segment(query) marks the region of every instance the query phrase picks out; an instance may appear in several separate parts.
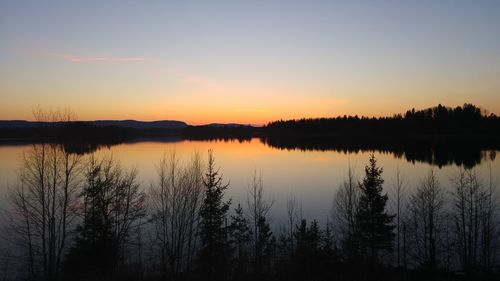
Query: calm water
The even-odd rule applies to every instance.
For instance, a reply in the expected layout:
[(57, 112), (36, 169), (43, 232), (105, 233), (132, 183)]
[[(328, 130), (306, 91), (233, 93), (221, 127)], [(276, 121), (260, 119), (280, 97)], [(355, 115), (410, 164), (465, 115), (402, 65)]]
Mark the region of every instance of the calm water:
[[(246, 196), (249, 184), (252, 180), (254, 172), (262, 173), (266, 196), (273, 201), (272, 215), (274, 223), (278, 225), (285, 220), (285, 207), (287, 199), (292, 193), (301, 204), (303, 215), (307, 218), (315, 218), (323, 222), (330, 215), (333, 197), (339, 185), (344, 180), (349, 163), (353, 167), (359, 179), (363, 177), (363, 169), (371, 152), (308, 151), (277, 149), (268, 146), (257, 139), (245, 142), (231, 141), (145, 141), (121, 144), (97, 150), (97, 154), (110, 154), (127, 167), (136, 167), (139, 172), (139, 178), (144, 188), (148, 188), (150, 183), (155, 180), (156, 172), (155, 166), (164, 153), (175, 150), (181, 160), (188, 161), (195, 150), (201, 153), (205, 159), (208, 149), (214, 149), (217, 167), (219, 166), (225, 180), (231, 182), (226, 195), (232, 198), (233, 207), (240, 203), (246, 206)], [(414, 189), (421, 179), (431, 168), (435, 169), (441, 184), (447, 188), (450, 188), (450, 177), (456, 173), (459, 168), (456, 164), (438, 167), (422, 162), (410, 162), (389, 152), (375, 152), (378, 162), (384, 169), (385, 188), (391, 196), (395, 172), (398, 167), (404, 176), (409, 190)], [(0, 208), (5, 207), (5, 198), (7, 187), (17, 182), (17, 171), (21, 163), (23, 151), (30, 148), (30, 144), (14, 145), (0, 145)], [(484, 180), (488, 179), (490, 166), (493, 172), (493, 177), (497, 182), (500, 178), (500, 162), (499, 158), (483, 157), (480, 164), (475, 167)]]

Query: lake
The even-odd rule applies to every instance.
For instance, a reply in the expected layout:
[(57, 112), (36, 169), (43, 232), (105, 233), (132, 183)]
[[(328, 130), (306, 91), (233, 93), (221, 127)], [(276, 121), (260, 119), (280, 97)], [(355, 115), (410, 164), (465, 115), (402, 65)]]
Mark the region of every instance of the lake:
[[(171, 139), (143, 140), (99, 148), (95, 153), (99, 155), (111, 155), (124, 166), (137, 168), (142, 186), (147, 189), (156, 176), (156, 166), (163, 154), (175, 151), (181, 160), (187, 161), (196, 150), (206, 159), (208, 150), (213, 149), (217, 166), (222, 174), (224, 180), (230, 183), (225, 196), (232, 199), (232, 208), (239, 203), (246, 207), (246, 195), (255, 171), (261, 174), (264, 182), (265, 196), (274, 202), (271, 212), (274, 226), (278, 226), (285, 221), (286, 201), (292, 193), (301, 205), (303, 217), (310, 219), (314, 218), (323, 223), (331, 215), (332, 203), (335, 192), (346, 177), (346, 173), (349, 165), (353, 166), (357, 178), (361, 180), (371, 151), (365, 150), (294, 149), (271, 146), (257, 138), (244, 141), (232, 140), (203, 141)], [(426, 157), (410, 157), (400, 152), (394, 153), (389, 150), (375, 150), (374, 153), (380, 166), (384, 168), (383, 177), (385, 181), (384, 187), (390, 198), (394, 184), (395, 173), (398, 168), (404, 176), (407, 189), (411, 192), (430, 169), (434, 169), (441, 184), (450, 191), (450, 179), (461, 166), (452, 161), (444, 161), (438, 166), (432, 161), (419, 161), (414, 159), (426, 159)], [(21, 164), (23, 152), (30, 148), (31, 144), (4, 144), (0, 145), (0, 188), (1, 196), (0, 207), (6, 207), (5, 196), (8, 186), (17, 183), (17, 171)], [(488, 180), (490, 167), (492, 172), (494, 181), (498, 182), (500, 175), (500, 160), (495, 156), (496, 151), (480, 151), (478, 163), (473, 166), (484, 181)]]

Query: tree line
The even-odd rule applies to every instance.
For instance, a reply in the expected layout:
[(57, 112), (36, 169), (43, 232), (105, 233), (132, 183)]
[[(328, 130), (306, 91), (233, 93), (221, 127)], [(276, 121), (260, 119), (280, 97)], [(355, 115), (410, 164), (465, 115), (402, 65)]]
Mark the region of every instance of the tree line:
[(500, 127), (500, 118), (494, 114), (486, 111), (472, 104), (461, 105), (454, 108), (441, 105), (421, 110), (410, 109), (403, 114), (396, 114), (391, 117), (379, 117), (349, 116), (345, 115), (332, 118), (318, 118), (271, 121), (266, 127), (267, 136), (285, 135), (292, 136), (357, 136), (361, 135), (373, 137), (378, 136), (407, 136), (445, 135), (449, 136), (458, 135), (498, 136)]
[(20, 127), (15, 126), (21, 122), (11, 121), (4, 121), (12, 123), (8, 126), (0, 128), (0, 138), (10, 139), (15, 138), (29, 138), (33, 140), (44, 140), (49, 139), (54, 142), (73, 142), (77, 141), (107, 144), (120, 142), (140, 137), (156, 137), (175, 136), (190, 139), (231, 139), (248, 140), (253, 137), (268, 138), (276, 138), (282, 136), (309, 137), (352, 137), (363, 136), (372, 138), (403, 137), (417, 137), (420, 141), (431, 136), (439, 136), (467, 138), (467, 140), (485, 143), (492, 143), (491, 137), (495, 137), (493, 141), (498, 141), (500, 129), (500, 117), (468, 102), (461, 106), (451, 107), (441, 105), (421, 110), (411, 109), (402, 114), (384, 117), (349, 116), (345, 115), (329, 118), (308, 118), (272, 121), (261, 127), (246, 125), (230, 124), (191, 126), (168, 128), (148, 127), (144, 124), (142, 128), (122, 127), (111, 122), (105, 126), (98, 125), (94, 122), (75, 121), (71, 119), (63, 120), (51, 118), (45, 119), (38, 119), (34, 122)]

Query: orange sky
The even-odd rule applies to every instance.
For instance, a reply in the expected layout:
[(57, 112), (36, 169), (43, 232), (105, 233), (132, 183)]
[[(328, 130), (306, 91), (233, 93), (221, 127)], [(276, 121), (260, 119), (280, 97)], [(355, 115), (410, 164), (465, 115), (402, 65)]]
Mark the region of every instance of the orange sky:
[(0, 9), (0, 119), (32, 119), (32, 108), (55, 109), (70, 108), (80, 120), (114, 119), (161, 120), (181, 120), (190, 124), (227, 123), (263, 124), (273, 120), (306, 117), (329, 117), (347, 114), (371, 116), (383, 116), (401, 113), (413, 107), (420, 109), (440, 104), (451, 106), (473, 103), (500, 116), (500, 1), (435, 1), (425, 0), (406, 3), (395, 1), (361, 1), (354, 3), (342, 1), (315, 1), (311, 3), (272, 0), (259, 3), (240, 1), (200, 2), (192, 4), (163, 2), (128, 5), (120, 1), (91, 1), (83, 3), (40, 3), (36, 1), (1, 1)]

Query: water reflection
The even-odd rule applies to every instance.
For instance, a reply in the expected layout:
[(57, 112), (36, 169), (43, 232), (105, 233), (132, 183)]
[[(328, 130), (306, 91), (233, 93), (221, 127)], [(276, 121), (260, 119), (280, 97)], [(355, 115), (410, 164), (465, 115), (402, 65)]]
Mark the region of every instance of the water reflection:
[(452, 165), (463, 166), (470, 169), (485, 160), (494, 160), (496, 156), (496, 152), (499, 148), (497, 143), (493, 142), (475, 142), (435, 140), (414, 140), (410, 141), (402, 139), (372, 139), (368, 140), (360, 139), (348, 139), (308, 138), (304, 139), (284, 138), (264, 138), (260, 141), (271, 147), (280, 149), (310, 151), (333, 151), (347, 153), (353, 153), (375, 151), (393, 154), (396, 158), (405, 160), (412, 163), (420, 162), (429, 164), (440, 167)]
[[(147, 142), (170, 143), (178, 143), (188, 141), (200, 141), (210, 143), (248, 143), (257, 140), (271, 148), (282, 150), (325, 151), (341, 152), (347, 154), (374, 151), (392, 154), (395, 158), (403, 159), (411, 163), (426, 163), (440, 168), (446, 166), (462, 166), (466, 168), (471, 168), (480, 165), (482, 161), (489, 160), (493, 161), (496, 157), (496, 151), (500, 149), (499, 144), (495, 142), (475, 142), (440, 140), (414, 140), (410, 141), (398, 139), (372, 139), (368, 140), (360, 139), (318, 138), (277, 138), (273, 137), (259, 138), (232, 138), (228, 137), (220, 138), (208, 138), (184, 139), (180, 137), (163, 137), (159, 138), (140, 138), (124, 142), (119, 141), (107, 142), (67, 142), (63, 144), (66, 151), (77, 154), (89, 154), (104, 148), (110, 148), (117, 145)], [(11, 146), (26, 145), (26, 142), (1, 142), (0, 146)]]

